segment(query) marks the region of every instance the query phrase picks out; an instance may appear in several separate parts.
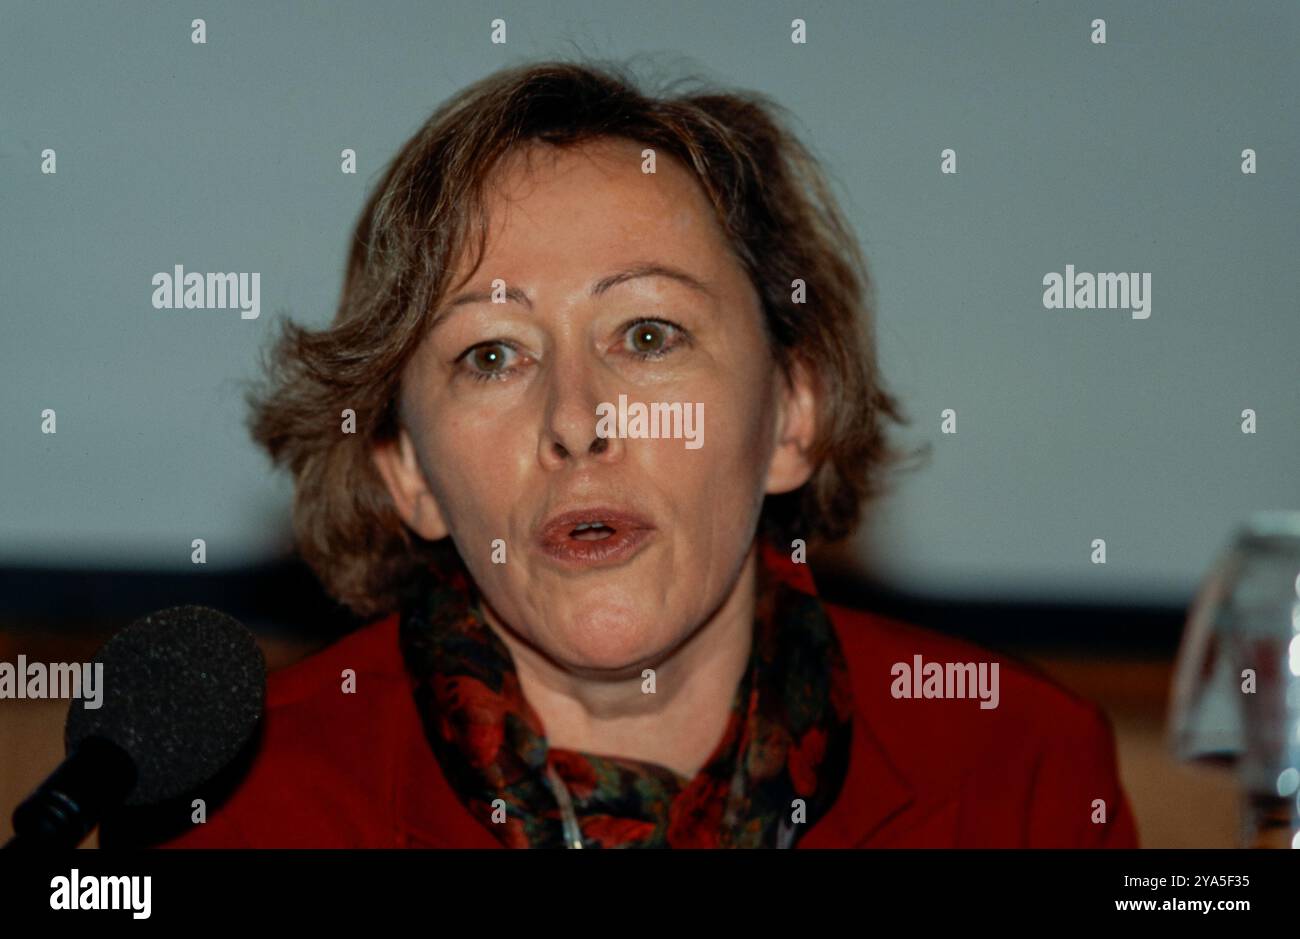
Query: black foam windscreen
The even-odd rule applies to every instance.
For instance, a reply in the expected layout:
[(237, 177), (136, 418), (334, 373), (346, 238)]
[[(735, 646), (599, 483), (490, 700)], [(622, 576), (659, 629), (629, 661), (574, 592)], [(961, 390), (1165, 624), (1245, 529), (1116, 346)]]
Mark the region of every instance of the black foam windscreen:
[(237, 755), (256, 729), (265, 704), (265, 662), (251, 632), (236, 620), (216, 610), (194, 605), (161, 610), (132, 623), (104, 645), (91, 664), (103, 664), (102, 706), (90, 710), (73, 701), (64, 732), (68, 753), (88, 737), (103, 737), (123, 748), (136, 764), (138, 779), (125, 804), (134, 807), (179, 796), (209, 780)]

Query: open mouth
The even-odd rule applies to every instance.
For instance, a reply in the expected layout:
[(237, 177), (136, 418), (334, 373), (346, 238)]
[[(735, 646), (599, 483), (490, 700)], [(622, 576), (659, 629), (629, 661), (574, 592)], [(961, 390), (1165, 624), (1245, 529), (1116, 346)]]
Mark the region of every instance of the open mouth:
[(630, 558), (655, 531), (655, 525), (643, 516), (623, 510), (606, 507), (594, 507), (589, 509), (566, 512), (553, 517), (539, 531), (537, 540), (542, 552), (552, 559), (571, 565), (590, 565), (598, 563), (614, 563)]

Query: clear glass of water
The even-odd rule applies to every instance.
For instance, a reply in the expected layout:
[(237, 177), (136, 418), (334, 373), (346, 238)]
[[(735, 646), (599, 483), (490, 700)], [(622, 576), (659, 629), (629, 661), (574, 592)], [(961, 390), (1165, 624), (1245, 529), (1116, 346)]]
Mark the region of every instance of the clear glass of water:
[(1206, 577), (1188, 614), (1175, 672), (1169, 722), (1172, 745), (1178, 758), (1233, 765), (1242, 791), (1241, 844), (1245, 847), (1300, 847), (1300, 511), (1269, 511), (1252, 515)]

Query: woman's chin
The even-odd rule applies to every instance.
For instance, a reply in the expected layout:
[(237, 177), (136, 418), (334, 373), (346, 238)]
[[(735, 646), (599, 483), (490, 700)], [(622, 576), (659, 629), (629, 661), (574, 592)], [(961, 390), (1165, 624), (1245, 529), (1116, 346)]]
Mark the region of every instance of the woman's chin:
[(538, 638), (550, 647), (550, 651), (571, 668), (615, 673), (634, 670), (654, 660), (673, 645), (677, 637), (666, 629), (663, 619), (646, 617), (644, 613), (619, 610), (562, 617), (548, 636)]

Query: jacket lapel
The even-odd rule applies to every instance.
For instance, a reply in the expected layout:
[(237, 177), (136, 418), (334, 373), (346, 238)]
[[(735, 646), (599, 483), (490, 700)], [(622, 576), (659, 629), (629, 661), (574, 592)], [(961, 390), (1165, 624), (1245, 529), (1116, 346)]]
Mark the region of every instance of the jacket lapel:
[(855, 709), (852, 722), (852, 745), (847, 773), (840, 793), (831, 809), (799, 843), (799, 847), (814, 848), (851, 848), (868, 846), (872, 838), (915, 801), (912, 790), (888, 759), (878, 739), (868, 726), (860, 703)]
[[(852, 848), (869, 843), (893, 818), (914, 802), (914, 794), (904, 777), (890, 761), (883, 744), (870, 725), (863, 648), (846, 631), (845, 624), (823, 605), (846, 659), (854, 692), (852, 735), (849, 765), (841, 791), (830, 811), (797, 843), (799, 847)], [(766, 539), (762, 539), (764, 564), (785, 582), (803, 592), (816, 596), (818, 592), (808, 564), (794, 563), (790, 555)]]

